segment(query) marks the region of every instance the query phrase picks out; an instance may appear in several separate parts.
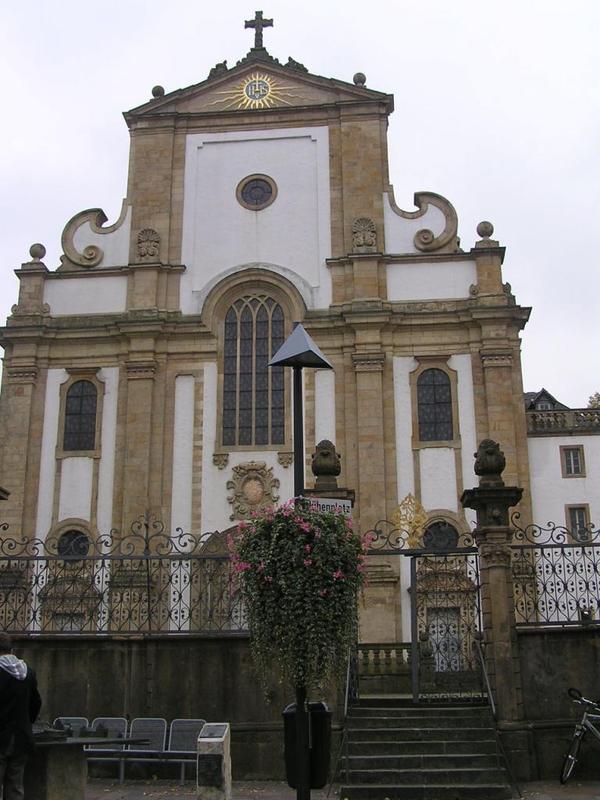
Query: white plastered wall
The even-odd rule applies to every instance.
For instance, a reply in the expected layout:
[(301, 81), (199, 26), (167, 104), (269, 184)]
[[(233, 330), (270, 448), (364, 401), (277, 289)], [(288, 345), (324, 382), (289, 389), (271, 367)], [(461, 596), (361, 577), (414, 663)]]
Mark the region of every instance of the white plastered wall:
[[(598, 526), (600, 522), (600, 435), (581, 435), (572, 436), (529, 437), (528, 442), (533, 520), (537, 524), (544, 525), (550, 521), (558, 525), (566, 525), (565, 505), (589, 505), (590, 521)], [(585, 477), (562, 478), (560, 446), (573, 447), (581, 445), (584, 451)]]
[[(276, 271), (308, 287), (306, 300), (308, 307), (327, 307), (331, 301), (330, 276), (324, 261), (331, 255), (331, 242), (328, 129), (325, 125), (313, 127), (198, 134), (187, 136), (184, 188), (182, 259), (187, 268), (182, 276), (181, 305), (183, 313), (197, 313), (201, 308), (206, 286), (214, 284), (221, 277), (248, 265), (259, 266)], [(242, 179), (253, 174), (266, 174), (277, 183), (277, 197), (271, 205), (259, 211), (252, 211), (243, 207), (236, 198), (236, 188)]]
[(40, 474), (38, 488), (38, 497), (36, 527), (36, 537), (41, 539), (45, 538), (52, 525), (54, 492), (56, 465), (56, 450), (60, 405), (60, 385), (69, 377), (65, 369), (48, 369), (47, 378), (44, 409), (44, 416), (40, 465)]
[(324, 439), (331, 440), (335, 445), (336, 437), (335, 389), (335, 374), (333, 370), (316, 370), (314, 374), (315, 384), (315, 444)]
[(91, 505), (93, 481), (93, 459), (86, 457), (68, 457), (62, 459), (59, 501), (58, 521), (71, 518), (89, 520), (91, 515)]
[(104, 383), (103, 405), (102, 412), (101, 453), (98, 474), (97, 525), (100, 534), (108, 533), (113, 525), (113, 510), (114, 476), (116, 452), (117, 411), (118, 393), (119, 367), (103, 367), (98, 374), (98, 379)]
[(119, 313), (126, 310), (127, 283), (127, 276), (99, 275), (98, 277), (47, 279), (44, 284), (44, 302), (50, 306), (51, 312), (53, 316), (76, 314)]
[(194, 422), (194, 408), (195, 378), (191, 375), (181, 375), (176, 377), (175, 386), (175, 402), (174, 425), (172, 491), (171, 530), (174, 532), (179, 527), (185, 532), (190, 532), (192, 525), (192, 494), (193, 462)]
[(465, 299), (470, 297), (470, 287), (477, 282), (475, 261), (462, 261), (401, 263), (387, 265), (387, 287), (389, 301), (421, 301), (445, 299)]

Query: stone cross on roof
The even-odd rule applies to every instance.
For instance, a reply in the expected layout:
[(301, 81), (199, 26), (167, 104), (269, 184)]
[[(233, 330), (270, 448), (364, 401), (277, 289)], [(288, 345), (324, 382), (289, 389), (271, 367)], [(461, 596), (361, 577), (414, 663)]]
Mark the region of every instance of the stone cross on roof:
[(273, 19), (263, 19), (263, 11), (255, 11), (255, 19), (245, 21), (245, 28), (255, 28), (255, 38), (254, 49), (263, 49), (263, 27), (273, 27)]

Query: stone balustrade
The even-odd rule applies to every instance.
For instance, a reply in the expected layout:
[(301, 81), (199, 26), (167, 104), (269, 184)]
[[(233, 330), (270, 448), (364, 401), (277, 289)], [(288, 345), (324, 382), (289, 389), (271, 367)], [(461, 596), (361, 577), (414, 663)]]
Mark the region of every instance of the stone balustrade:
[(558, 434), (576, 431), (590, 433), (600, 433), (600, 409), (593, 409), (586, 408), (582, 409), (550, 410), (538, 410), (526, 412), (528, 435), (546, 435), (554, 433)]

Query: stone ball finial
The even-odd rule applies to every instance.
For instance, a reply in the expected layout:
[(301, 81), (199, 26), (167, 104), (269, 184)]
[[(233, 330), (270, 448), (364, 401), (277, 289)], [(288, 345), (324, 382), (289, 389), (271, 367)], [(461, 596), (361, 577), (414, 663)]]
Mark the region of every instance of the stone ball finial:
[(491, 222), (487, 221), (481, 221), (477, 226), (477, 233), (483, 238), (489, 238), (493, 235), (494, 231), (494, 227)]
[(365, 86), (366, 82), (366, 78), (365, 74), (361, 72), (357, 72), (353, 77), (353, 81), (355, 85), (360, 86), (360, 87)]
[(163, 97), (165, 93), (165, 90), (163, 86), (159, 85), (155, 85), (152, 89), (152, 95), (155, 99)]
[(46, 253), (46, 249), (44, 245), (40, 243), (35, 243), (30, 246), (29, 253), (34, 261), (39, 261), (45, 257)]

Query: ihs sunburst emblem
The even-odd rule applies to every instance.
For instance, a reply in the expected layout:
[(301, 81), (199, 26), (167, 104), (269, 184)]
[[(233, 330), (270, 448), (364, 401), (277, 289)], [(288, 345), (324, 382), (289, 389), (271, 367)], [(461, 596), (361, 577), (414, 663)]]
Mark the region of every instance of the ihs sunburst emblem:
[(210, 105), (225, 103), (224, 110), (229, 108), (246, 109), (254, 109), (269, 108), (278, 104), (293, 105), (286, 98), (293, 98), (299, 96), (292, 91), (293, 87), (284, 85), (266, 73), (255, 72), (251, 75), (247, 76), (237, 85), (233, 89), (217, 92), (224, 97), (215, 101)]

